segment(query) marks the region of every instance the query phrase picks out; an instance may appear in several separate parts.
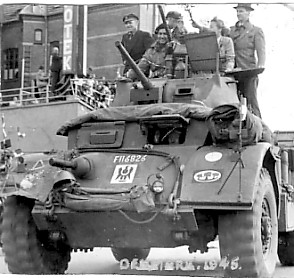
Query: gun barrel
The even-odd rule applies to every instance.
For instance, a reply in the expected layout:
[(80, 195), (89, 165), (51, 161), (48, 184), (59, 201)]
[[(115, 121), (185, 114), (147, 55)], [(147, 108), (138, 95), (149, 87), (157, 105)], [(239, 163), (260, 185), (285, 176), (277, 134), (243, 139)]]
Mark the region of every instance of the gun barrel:
[(76, 164), (72, 161), (68, 161), (56, 158), (50, 158), (49, 160), (49, 164), (52, 166), (63, 168), (69, 168), (74, 169), (76, 168)]
[(132, 69), (134, 70), (137, 75), (138, 78), (141, 82), (145, 90), (150, 90), (153, 86), (151, 82), (149, 80), (140, 69), (136, 64), (127, 51), (121, 43), (122, 42), (117, 41), (116, 40), (115, 45), (119, 50), (120, 52), (127, 61)]
[(168, 37), (168, 41), (171, 42), (172, 40), (171, 33), (166, 21), (166, 20), (163, 9), (161, 5), (158, 5), (159, 13), (160, 11), (161, 18), (165, 27), (166, 32)]

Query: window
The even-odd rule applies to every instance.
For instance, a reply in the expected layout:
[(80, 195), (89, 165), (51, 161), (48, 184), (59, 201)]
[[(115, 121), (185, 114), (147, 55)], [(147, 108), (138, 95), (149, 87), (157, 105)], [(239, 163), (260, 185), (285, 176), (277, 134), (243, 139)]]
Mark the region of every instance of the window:
[(4, 57), (3, 61), (4, 65), (4, 77), (3, 75), (4, 80), (9, 80), (16, 79), (19, 77), (18, 74), (19, 69), (18, 56), (18, 49), (16, 48), (9, 48), (11, 49), (4, 50)]
[(37, 44), (42, 44), (42, 30), (40, 29), (36, 29), (34, 33), (34, 42)]

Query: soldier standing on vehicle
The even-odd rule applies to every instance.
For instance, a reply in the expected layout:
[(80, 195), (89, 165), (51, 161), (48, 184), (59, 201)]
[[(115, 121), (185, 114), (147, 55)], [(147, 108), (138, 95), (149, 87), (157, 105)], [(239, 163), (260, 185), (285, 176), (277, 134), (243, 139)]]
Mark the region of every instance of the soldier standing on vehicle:
[(173, 39), (181, 43), (184, 43), (184, 35), (188, 33), (187, 30), (183, 24), (183, 19), (182, 14), (176, 11), (171, 11), (167, 13), (166, 18), (167, 24), (171, 31), (171, 33), (172, 39)]
[[(139, 17), (132, 13), (127, 15), (123, 16), (123, 21), (127, 30), (127, 33), (123, 35), (122, 40), (122, 44), (126, 49), (134, 61), (137, 62), (140, 60), (145, 52), (151, 45), (154, 41), (150, 34), (150, 33), (144, 31), (138, 30), (139, 21)], [(130, 67), (127, 61), (122, 57), (125, 67), (123, 73), (125, 74), (130, 68)]]
[[(251, 4), (246, 3), (242, 3), (234, 7), (237, 12), (238, 22), (231, 29), (230, 35), (234, 43), (236, 66), (241, 69), (263, 68), (265, 64), (265, 41), (264, 34), (261, 28), (255, 26), (249, 21), (250, 16), (250, 12), (254, 10), (251, 6)], [(243, 79), (239, 79), (238, 88), (241, 93), (247, 98), (247, 103), (249, 108), (251, 108), (253, 113), (261, 118), (261, 115), (257, 99), (258, 76), (254, 75)], [(255, 52), (257, 55), (257, 59), (256, 61)]]
[[(164, 24), (160, 24), (155, 30), (155, 32), (157, 39), (145, 53), (139, 63), (138, 66), (143, 73), (149, 77), (150, 71), (153, 77), (160, 77), (164, 76), (166, 71), (165, 64), (165, 58), (167, 54), (171, 51), (171, 47), (168, 42), (168, 38)], [(131, 69), (127, 72), (127, 77), (131, 79), (136, 79), (136, 73)]]

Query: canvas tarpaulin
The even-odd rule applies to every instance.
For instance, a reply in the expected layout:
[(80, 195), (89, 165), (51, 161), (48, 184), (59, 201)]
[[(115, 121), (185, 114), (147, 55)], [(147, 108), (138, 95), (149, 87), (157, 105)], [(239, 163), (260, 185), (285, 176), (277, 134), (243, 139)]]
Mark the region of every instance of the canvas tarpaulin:
[(84, 115), (78, 117), (67, 122), (58, 129), (57, 134), (60, 135), (67, 136), (69, 130), (74, 129), (84, 123), (90, 122), (105, 121), (121, 121), (132, 122), (136, 121), (140, 118), (155, 115), (169, 115), (178, 114), (186, 118), (190, 118), (202, 120), (205, 120), (210, 113), (212, 109), (206, 106), (199, 103), (195, 104), (179, 103), (161, 103), (159, 104), (132, 106), (113, 107), (107, 108), (102, 108)]

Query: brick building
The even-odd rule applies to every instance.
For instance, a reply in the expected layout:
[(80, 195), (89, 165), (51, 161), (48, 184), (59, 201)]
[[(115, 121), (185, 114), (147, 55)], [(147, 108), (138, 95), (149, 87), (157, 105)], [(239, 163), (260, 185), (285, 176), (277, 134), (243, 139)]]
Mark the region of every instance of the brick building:
[[(0, 44), (1, 48), (1, 89), (19, 88), (23, 85), (25, 87), (30, 85), (40, 65), (44, 66), (47, 73), (50, 62), (50, 55), (52, 47), (58, 46), (62, 54), (63, 44), (63, 17), (64, 5), (38, 5), (34, 4), (28, 5), (1, 5), (1, 25), (0, 36), (1, 40)], [(156, 5), (152, 4), (100, 4), (87, 6), (87, 65), (92, 67), (97, 77), (104, 76), (107, 78), (115, 78), (118, 68), (122, 66), (120, 54), (114, 45), (115, 40), (120, 40), (125, 30), (122, 20), (123, 15), (133, 12), (137, 14), (140, 18), (140, 29), (152, 33), (154, 29), (160, 20)], [(81, 39), (76, 37), (76, 45)], [(75, 30), (79, 30), (79, 24), (77, 24)]]

